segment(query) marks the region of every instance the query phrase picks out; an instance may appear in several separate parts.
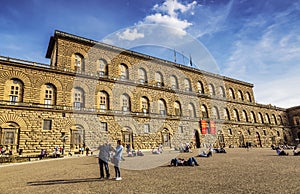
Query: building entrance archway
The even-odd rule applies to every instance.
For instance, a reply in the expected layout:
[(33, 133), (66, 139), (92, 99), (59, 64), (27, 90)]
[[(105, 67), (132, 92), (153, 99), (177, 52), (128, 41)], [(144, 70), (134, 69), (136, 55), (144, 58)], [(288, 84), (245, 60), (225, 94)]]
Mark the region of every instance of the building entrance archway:
[(194, 131), (195, 133), (195, 138), (196, 148), (200, 148), (201, 143), (200, 142), (200, 138), (199, 131), (195, 129)]
[(256, 134), (256, 142), (257, 144), (256, 145), (260, 147), (262, 147), (262, 145), (260, 135), (257, 131)]
[(126, 147), (127, 147), (128, 144), (130, 147), (130, 148), (134, 149), (133, 133), (131, 128), (129, 127), (124, 127), (122, 130), (122, 140)]
[(19, 125), (13, 122), (8, 122), (3, 124), (0, 127), (0, 145), (2, 145), (7, 151), (7, 153), (11, 154), (19, 152), (19, 155), (23, 151), (19, 150), (20, 132), (20, 129)]
[(239, 132), (239, 147), (244, 147), (245, 146), (244, 137), (243, 133), (240, 131)]
[(219, 146), (221, 147), (225, 147), (224, 135), (223, 135), (222, 131), (218, 131), (218, 138)]
[(171, 147), (171, 139), (169, 130), (166, 128), (164, 128), (161, 133), (162, 141), (162, 145), (165, 147)]
[[(74, 126), (73, 126), (70, 131), (71, 136), (70, 139), (70, 148), (76, 152), (79, 151), (82, 151), (82, 147), (83, 149), (85, 146), (85, 131), (83, 127), (84, 126), (78, 125)], [(81, 150), (80, 149), (81, 147)]]

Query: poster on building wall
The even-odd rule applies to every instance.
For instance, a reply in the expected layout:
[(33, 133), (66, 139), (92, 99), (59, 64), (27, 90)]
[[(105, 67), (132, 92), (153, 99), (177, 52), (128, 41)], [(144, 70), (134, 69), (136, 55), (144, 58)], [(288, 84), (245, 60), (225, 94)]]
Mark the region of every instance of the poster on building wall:
[(206, 120), (202, 120), (200, 121), (201, 125), (200, 124), (201, 128), (201, 132), (202, 134), (206, 134), (207, 130), (207, 124)]
[(216, 127), (215, 122), (211, 120), (210, 123), (210, 134), (216, 134)]

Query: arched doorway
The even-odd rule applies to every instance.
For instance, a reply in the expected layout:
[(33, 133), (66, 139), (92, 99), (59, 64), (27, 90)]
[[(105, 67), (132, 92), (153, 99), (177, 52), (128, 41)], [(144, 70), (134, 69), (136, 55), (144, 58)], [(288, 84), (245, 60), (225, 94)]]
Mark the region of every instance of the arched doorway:
[(169, 130), (166, 128), (164, 128), (161, 133), (162, 141), (162, 145), (165, 147), (171, 147), (171, 139)]
[(122, 130), (122, 140), (125, 145), (125, 146), (130, 145), (130, 148), (134, 149), (133, 137), (133, 133), (131, 128), (129, 127), (124, 127)]
[(286, 134), (284, 134), (284, 144), (287, 144), (288, 142), (288, 138)]
[(0, 127), (0, 145), (1, 145), (8, 151), (6, 152), (11, 154), (19, 152), (23, 152), (19, 150), (20, 128), (19, 125), (13, 122), (9, 122), (2, 124)]
[(85, 131), (83, 127), (84, 126), (79, 125), (77, 125), (72, 127), (70, 132), (71, 136), (70, 141), (70, 148), (75, 151), (79, 151), (80, 148), (84, 148), (85, 146)]
[(195, 133), (195, 138), (196, 148), (200, 148), (201, 143), (200, 142), (200, 138), (199, 131), (195, 129), (194, 131)]
[(219, 146), (221, 147), (225, 147), (224, 135), (223, 135), (222, 131), (218, 131), (218, 136)]
[(276, 145), (276, 139), (274, 135), (270, 137), (272, 138), (271, 139), (272, 145)]
[(260, 147), (262, 147), (260, 135), (257, 131), (256, 133), (256, 142), (257, 144), (256, 145)]
[(243, 133), (240, 131), (239, 132), (239, 147), (244, 147), (245, 146), (244, 137)]

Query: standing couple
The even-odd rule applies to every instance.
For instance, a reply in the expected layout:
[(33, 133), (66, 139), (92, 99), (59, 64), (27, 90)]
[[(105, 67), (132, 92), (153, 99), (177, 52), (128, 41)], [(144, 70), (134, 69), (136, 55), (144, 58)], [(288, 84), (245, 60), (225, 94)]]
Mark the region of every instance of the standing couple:
[(120, 170), (119, 163), (122, 157), (123, 146), (121, 144), (121, 140), (117, 140), (117, 145), (115, 149), (108, 143), (106, 143), (102, 145), (99, 146), (99, 157), (100, 175), (100, 179), (104, 179), (104, 171), (103, 166), (104, 166), (106, 173), (106, 178), (109, 179), (110, 177), (109, 168), (108, 164), (110, 157), (110, 152), (115, 152), (114, 157), (113, 155), (112, 162), (114, 163), (115, 173), (116, 177), (115, 180), (122, 180), (121, 176), (120, 175)]

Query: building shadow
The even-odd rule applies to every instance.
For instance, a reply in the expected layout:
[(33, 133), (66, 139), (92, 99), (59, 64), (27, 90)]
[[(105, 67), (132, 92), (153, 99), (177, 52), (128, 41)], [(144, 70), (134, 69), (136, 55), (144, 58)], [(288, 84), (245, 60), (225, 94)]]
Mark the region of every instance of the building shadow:
[(27, 185), (32, 186), (50, 185), (69, 184), (77, 183), (88, 182), (98, 182), (103, 181), (98, 178), (84, 178), (82, 179), (65, 179), (55, 180), (51, 180), (39, 181), (27, 182)]

